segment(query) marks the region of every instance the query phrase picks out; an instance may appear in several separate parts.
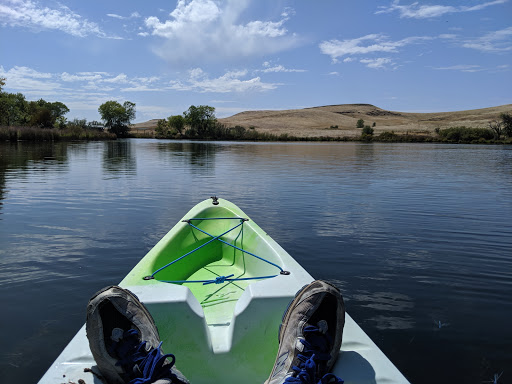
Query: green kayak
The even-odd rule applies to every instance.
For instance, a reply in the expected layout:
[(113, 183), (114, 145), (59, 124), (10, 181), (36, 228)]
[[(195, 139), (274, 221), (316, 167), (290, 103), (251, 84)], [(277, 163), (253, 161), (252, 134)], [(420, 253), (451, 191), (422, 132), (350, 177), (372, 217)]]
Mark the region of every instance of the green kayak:
[[(273, 367), (278, 345), (278, 330), (284, 310), (299, 289), (313, 280), (312, 276), (237, 206), (223, 199), (212, 198), (197, 204), (149, 251), (121, 282), (121, 286), (134, 292), (150, 311), (158, 328), (164, 352), (176, 354), (176, 365), (192, 383), (264, 383)], [(340, 354), (333, 371), (347, 383), (408, 383), (405, 378), (351, 318), (347, 315)], [(40, 383), (55, 383), (64, 378), (76, 382), (81, 378), (87, 383), (102, 382), (91, 373), (83, 372), (94, 365), (83, 327), (41, 379)]]

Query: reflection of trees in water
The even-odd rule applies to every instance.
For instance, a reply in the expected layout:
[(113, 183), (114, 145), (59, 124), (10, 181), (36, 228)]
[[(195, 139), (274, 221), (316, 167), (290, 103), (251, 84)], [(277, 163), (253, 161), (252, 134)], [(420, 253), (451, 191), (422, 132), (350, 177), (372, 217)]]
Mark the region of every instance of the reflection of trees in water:
[(7, 180), (6, 174), (11, 170), (17, 170), (16, 174), (18, 178), (26, 177), (29, 167), (37, 166), (39, 172), (53, 172), (62, 170), (64, 166), (67, 169), (68, 161), (68, 143), (34, 142), (6, 142), (0, 144), (0, 210), (2, 206), (2, 201), (5, 197)]
[(197, 142), (172, 142), (170, 143), (157, 143), (157, 150), (161, 153), (163, 153), (167, 156), (179, 157), (185, 160), (184, 162), (190, 166), (192, 173), (206, 174), (215, 169), (215, 159), (216, 153), (222, 149), (221, 145), (215, 143)]
[(130, 140), (118, 140), (114, 141), (110, 141), (104, 142), (103, 161), (103, 168), (105, 172), (110, 173), (132, 174), (136, 174), (136, 167), (135, 150)]
[(359, 144), (356, 144), (356, 155), (359, 162), (364, 165), (369, 165), (374, 163), (375, 159), (375, 144), (373, 143), (369, 143), (365, 144), (361, 143), (357, 143)]

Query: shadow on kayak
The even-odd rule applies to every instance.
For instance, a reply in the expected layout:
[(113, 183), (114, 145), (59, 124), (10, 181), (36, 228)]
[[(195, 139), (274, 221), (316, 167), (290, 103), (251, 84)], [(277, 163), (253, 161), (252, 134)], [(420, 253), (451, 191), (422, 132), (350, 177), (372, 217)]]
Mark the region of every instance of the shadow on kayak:
[(342, 351), (339, 356), (332, 373), (342, 378), (347, 383), (356, 383), (377, 384), (375, 371), (370, 363), (365, 358), (355, 351)]

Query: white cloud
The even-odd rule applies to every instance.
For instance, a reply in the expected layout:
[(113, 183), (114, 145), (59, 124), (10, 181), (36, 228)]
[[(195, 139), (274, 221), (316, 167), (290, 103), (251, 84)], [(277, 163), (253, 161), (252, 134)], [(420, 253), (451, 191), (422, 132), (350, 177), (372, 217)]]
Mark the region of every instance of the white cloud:
[(242, 93), (243, 92), (260, 92), (274, 89), (281, 84), (271, 83), (263, 83), (259, 77), (244, 80), (243, 78), (247, 76), (248, 70), (238, 71), (231, 71), (217, 78), (210, 79), (207, 74), (201, 68), (196, 68), (189, 71), (189, 77), (184, 83), (180, 81), (170, 81), (171, 89), (182, 91), (195, 91), (204, 93), (209, 92), (223, 93), (234, 92)]
[(228, 59), (235, 60), (246, 57), (260, 56), (285, 50), (296, 45), (298, 40), (294, 34), (290, 34), (284, 25), (293, 12), (287, 8), (283, 13), (280, 20), (275, 21), (263, 20), (254, 20), (247, 22), (240, 22), (241, 16), (249, 5), (249, 0), (227, 1), (222, 3), (211, 0), (179, 0), (176, 7), (169, 15), (167, 20), (160, 20), (157, 16), (152, 16), (145, 19), (145, 25), (151, 35), (162, 38), (162, 43), (154, 48), (154, 53), (175, 64), (193, 64), (206, 60), (215, 60), (220, 61)]
[(335, 39), (321, 42), (319, 46), (322, 53), (331, 56), (333, 62), (337, 62), (339, 58), (348, 55), (356, 55), (380, 52), (393, 53), (398, 52), (398, 48), (421, 41), (432, 39), (428, 37), (410, 37), (396, 41), (390, 41), (385, 35), (379, 34), (371, 34), (362, 37), (340, 41)]
[(296, 72), (300, 73), (303, 72), (307, 72), (307, 70), (301, 69), (293, 69), (287, 68), (282, 65), (274, 65), (267, 61), (263, 63), (263, 65), (264, 69), (260, 70), (257, 71), (265, 73), (290, 72)]
[(453, 65), (455, 66), (441, 67), (435, 67), (432, 69), (441, 70), (449, 70), (467, 72), (477, 72), (485, 70), (479, 65)]
[(506, 3), (509, 0), (497, 0), (483, 3), (473, 6), (461, 6), (439, 5), (420, 5), (417, 1), (409, 5), (399, 5), (399, 0), (394, 0), (390, 6), (379, 6), (379, 11), (375, 12), (376, 14), (389, 13), (396, 11), (398, 12), (401, 18), (411, 18), (422, 19), (438, 17), (451, 13), (468, 12), (481, 10), (490, 6)]
[(123, 84), (128, 83), (128, 78), (126, 74), (122, 73), (113, 78), (106, 79), (102, 80), (107, 83), (116, 83)]
[(364, 64), (366, 64), (366, 66), (370, 68), (377, 69), (385, 68), (387, 64), (391, 64), (392, 60), (388, 58), (376, 58), (374, 59), (361, 59), (360, 62)]
[(512, 51), (512, 26), (504, 29), (496, 31), (491, 32), (481, 37), (474, 40), (469, 40), (465, 42), (462, 46), (466, 48), (470, 48), (478, 50), (484, 52), (490, 52), (494, 53)]
[(7, 71), (0, 65), (0, 77), (6, 78), (6, 87), (16, 90), (17, 92), (22, 91), (28, 94), (35, 94), (39, 93), (48, 94), (54, 94), (62, 87), (58, 82), (54, 80), (54, 76), (50, 73), (39, 72), (31, 68), (21, 66), (16, 66)]
[(85, 81), (91, 81), (100, 80), (102, 79), (102, 75), (98, 73), (80, 74), (70, 74), (64, 71), (61, 75), (61, 79), (64, 81), (68, 82)]
[(138, 12), (134, 12), (129, 16), (124, 16), (116, 14), (107, 14), (108, 17), (115, 18), (121, 20), (126, 20), (136, 18), (140, 18), (141, 16)]
[(146, 85), (142, 85), (140, 84), (134, 86), (120, 89), (121, 92), (147, 92), (162, 91), (165, 89), (161, 88), (155, 87), (150, 87)]
[(457, 38), (457, 35), (455, 34), (440, 34), (438, 37), (441, 39), (453, 39)]
[(108, 17), (119, 19), (123, 20), (127, 18), (120, 15), (114, 14), (107, 14)]
[(42, 6), (37, 2), (29, 0), (4, 0), (4, 4), (0, 4), (0, 22), (13, 27), (24, 27), (39, 30), (58, 30), (76, 37), (98, 36), (104, 38), (112, 37), (103, 32), (98, 24), (89, 21), (83, 18), (64, 5), (60, 5), (58, 9), (54, 9)]
[(90, 95), (105, 95), (116, 90), (123, 92), (137, 92), (160, 91), (163, 89), (152, 85), (161, 79), (158, 77), (135, 77), (131, 78), (123, 73), (115, 75), (104, 72), (51, 73), (40, 72), (32, 68), (16, 66), (7, 71), (0, 65), (0, 77), (6, 77), (6, 87), (16, 92), (21, 91), (29, 96), (35, 95), (38, 98), (53, 97), (58, 94), (65, 98), (69, 99), (85, 97), (86, 99)]

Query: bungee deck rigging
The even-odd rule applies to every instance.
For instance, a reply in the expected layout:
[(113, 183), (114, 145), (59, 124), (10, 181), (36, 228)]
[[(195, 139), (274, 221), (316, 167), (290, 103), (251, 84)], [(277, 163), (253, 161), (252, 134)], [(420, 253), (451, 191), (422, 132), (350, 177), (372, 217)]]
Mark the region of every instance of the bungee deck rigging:
[[(243, 238), (243, 224), (250, 219), (239, 217), (220, 217), (216, 218), (212, 218), (193, 218), (182, 220), (182, 222), (186, 222), (191, 227), (212, 238), (211, 239), (167, 264), (159, 268), (150, 275), (144, 277), (144, 280), (148, 280), (155, 279), (155, 275), (160, 272), (211, 243), (212, 243), (216, 240), (235, 249), (271, 265), (279, 270), (278, 274), (262, 276), (246, 277), (242, 277), (245, 273), (245, 258), (244, 261), (244, 272), (239, 276), (233, 278), (234, 274), (217, 276), (215, 279), (195, 280), (157, 280), (161, 282), (176, 284), (191, 283), (202, 283), (203, 285), (214, 284), (221, 284), (227, 282), (254, 280), (267, 279), (275, 277), (280, 274), (285, 275), (290, 274), (278, 265), (266, 259), (246, 250), (224, 240), (221, 237), (240, 227), (240, 231), (233, 242), (235, 243), (241, 234)], [(216, 236), (209, 233), (193, 224), (192, 221), (204, 221), (206, 220), (235, 220), (240, 221), (236, 225), (221, 234)]]

